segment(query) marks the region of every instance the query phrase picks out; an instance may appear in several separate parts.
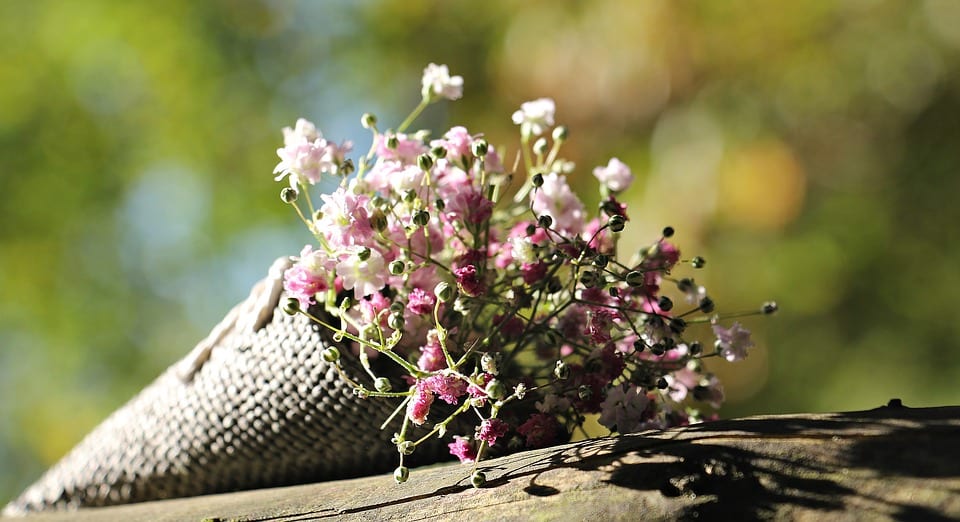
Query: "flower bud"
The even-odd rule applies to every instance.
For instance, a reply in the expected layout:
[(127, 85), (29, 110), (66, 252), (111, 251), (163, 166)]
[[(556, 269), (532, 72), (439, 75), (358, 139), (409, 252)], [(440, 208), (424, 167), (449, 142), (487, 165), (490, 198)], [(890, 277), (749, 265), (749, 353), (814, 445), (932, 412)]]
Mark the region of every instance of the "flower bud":
[(434, 205), (436, 209), (436, 210), (441, 212), (444, 211), (445, 207), (445, 202), (442, 198), (438, 198), (434, 200)]
[(485, 353), (482, 355), (480, 364), (484, 372), (494, 375), (497, 375), (499, 372), (499, 362), (500, 358), (499, 354), (489, 353)]
[(570, 374), (570, 370), (566, 363), (562, 361), (558, 360), (556, 364), (553, 372), (556, 378), (560, 380), (566, 380)]
[(285, 187), (287, 188), (282, 189), (280, 195), (281, 200), (285, 203), (292, 204), (297, 200), (298, 196), (298, 192), (294, 189), (290, 187)]
[(361, 124), (363, 128), (368, 129), (375, 127), (377, 123), (377, 119), (376, 116), (370, 113), (364, 113), (361, 117)]
[(673, 236), (675, 232), (674, 228), (669, 226), (668, 226), (663, 229), (662, 234), (664, 238), (669, 238)]
[(660, 310), (666, 312), (670, 311), (673, 307), (673, 302), (669, 297), (665, 296), (661, 296), (658, 302), (658, 306)]
[(679, 290), (684, 293), (690, 293), (694, 291), (696, 287), (693, 280), (689, 278), (683, 278), (676, 283)]
[(578, 397), (582, 400), (588, 400), (592, 398), (593, 392), (592, 388), (586, 385), (580, 385), (578, 388)]
[(625, 275), (625, 281), (629, 286), (634, 287), (640, 286), (644, 284), (644, 273), (637, 271), (632, 271)]
[(698, 355), (702, 353), (702, 344), (698, 341), (693, 341), (689, 346), (689, 350), (690, 354), (694, 356)]
[(403, 441), (397, 445), (398, 452), (404, 455), (409, 455), (413, 453), (416, 448), (415, 444), (411, 441)]
[(557, 142), (561, 142), (565, 141), (568, 137), (569, 132), (567, 127), (562, 125), (554, 128), (552, 135), (553, 139)]
[(606, 267), (609, 262), (609, 256), (603, 254), (599, 254), (593, 258), (593, 264), (600, 269)]
[(472, 474), (471, 479), (471, 483), (474, 488), (479, 488), (483, 486), (486, 482), (486, 478), (485, 474), (481, 471), (477, 470)]
[(660, 377), (656, 385), (658, 389), (663, 390), (669, 387), (669, 383), (665, 377)]
[(363, 247), (357, 252), (357, 256), (360, 261), (365, 261), (369, 259), (372, 253), (371, 249), (368, 247)]
[(394, 150), (398, 147), (399, 141), (398, 137), (392, 134), (387, 137), (386, 144), (388, 149)]
[(768, 315), (772, 314), (778, 311), (778, 305), (775, 301), (771, 301), (763, 304), (762, 311), (763, 314)]
[(380, 392), (388, 392), (392, 389), (392, 385), (388, 379), (383, 377), (378, 377), (380, 378), (375, 379), (374, 384), (375, 389)]
[(541, 137), (534, 142), (533, 149), (534, 153), (538, 155), (542, 155), (546, 153), (548, 148), (548, 143), (545, 138)]
[(621, 232), (625, 227), (625, 220), (623, 216), (615, 215), (610, 217), (608, 221), (608, 225), (610, 229), (614, 232)]
[(536, 173), (531, 179), (532, 185), (535, 187), (540, 187), (543, 185), (544, 179), (543, 174), (541, 173)]
[(691, 261), (692, 266), (697, 269), (701, 268), (705, 265), (706, 261), (703, 257), (699, 256), (695, 256)]
[(434, 290), (434, 294), (440, 302), (447, 302), (451, 300), (454, 296), (455, 290), (446, 282), (441, 282), (436, 285)]
[(290, 297), (292, 298), (288, 298), (283, 308), (284, 312), (290, 315), (295, 315), (299, 312), (300, 308), (300, 303), (298, 299)]
[(704, 313), (711, 313), (715, 309), (715, 305), (712, 299), (708, 296), (700, 300), (699, 309)]
[(521, 382), (515, 386), (514, 393), (518, 400), (523, 400), (527, 391), (527, 386)]
[(433, 167), (434, 163), (434, 158), (429, 154), (420, 154), (417, 158), (417, 162), (420, 169), (424, 171), (429, 171)]
[(503, 383), (497, 379), (494, 379), (486, 384), (485, 391), (488, 396), (496, 400), (504, 398), (507, 394), (507, 390)]
[(340, 353), (338, 349), (334, 347), (327, 347), (321, 352), (321, 356), (326, 362), (330, 363), (334, 363), (340, 359)]
[(443, 146), (434, 147), (430, 150), (430, 154), (436, 159), (440, 159), (446, 157), (447, 151)]
[(353, 160), (347, 157), (343, 162), (338, 168), (338, 174), (344, 176), (348, 176), (355, 171), (355, 166)]
[(487, 154), (489, 149), (489, 145), (487, 141), (482, 139), (478, 139), (472, 143), (471, 149), (474, 156), (478, 158), (485, 157)]
[(546, 229), (550, 227), (553, 223), (553, 218), (549, 215), (546, 214), (539, 216), (538, 221), (539, 226)]
[(381, 232), (386, 229), (388, 225), (388, 221), (386, 216), (384, 212), (379, 209), (375, 209), (372, 213), (369, 218), (369, 223), (373, 229)]
[(402, 313), (394, 313), (389, 316), (387, 323), (389, 327), (395, 330), (402, 330), (405, 325), (405, 321)]
[(414, 224), (421, 227), (425, 226), (429, 223), (430, 219), (430, 215), (428, 211), (424, 210), (419, 210), (414, 214), (413, 219)]
[(646, 349), (646, 344), (641, 340), (635, 340), (633, 344), (634, 349), (638, 352), (642, 352)]
[(400, 466), (395, 469), (394, 474), (394, 478), (397, 484), (403, 483), (407, 481), (409, 477), (409, 469), (405, 466)]

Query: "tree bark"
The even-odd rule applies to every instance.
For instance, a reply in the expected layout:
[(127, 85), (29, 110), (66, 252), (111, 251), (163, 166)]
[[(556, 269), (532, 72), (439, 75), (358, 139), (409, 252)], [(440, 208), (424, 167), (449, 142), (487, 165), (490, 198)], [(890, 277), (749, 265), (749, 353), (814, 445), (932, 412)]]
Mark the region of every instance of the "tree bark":
[(886, 406), (862, 412), (765, 416), (707, 423), (663, 431), (587, 440), (546, 449), (523, 452), (480, 463), (488, 481), (480, 490), (470, 486), (471, 465), (449, 464), (414, 470), (406, 484), (395, 485), (391, 476), (383, 476), (85, 510), (67, 514), (45, 514), (28, 517), (26, 521), (65, 520), (91, 521), (100, 520), (201, 520), (284, 521), (324, 519), (351, 520), (419, 520), (428, 518), (474, 520), (743, 520), (766, 519), (837, 520), (960, 520), (960, 407), (906, 408), (895, 400)]

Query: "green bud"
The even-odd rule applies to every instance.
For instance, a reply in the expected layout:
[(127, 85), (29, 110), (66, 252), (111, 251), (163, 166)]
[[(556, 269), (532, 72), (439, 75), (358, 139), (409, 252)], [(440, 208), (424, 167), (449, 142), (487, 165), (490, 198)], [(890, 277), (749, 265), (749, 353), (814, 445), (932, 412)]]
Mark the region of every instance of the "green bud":
[(615, 215), (610, 217), (608, 221), (608, 225), (610, 229), (614, 232), (621, 232), (625, 227), (625, 219), (620, 215)]
[(300, 308), (300, 303), (298, 299), (292, 297), (287, 299), (285, 304), (283, 308), (284, 312), (290, 315), (295, 315), (299, 312)]
[(388, 379), (383, 377), (378, 377), (374, 382), (374, 386), (377, 391), (382, 392), (388, 392), (392, 389), (392, 385)]
[(496, 400), (504, 398), (507, 394), (507, 390), (503, 383), (497, 379), (492, 379), (486, 386), (485, 391), (488, 396)]
[(454, 296), (454, 289), (446, 282), (441, 282), (436, 285), (434, 290), (434, 294), (440, 302), (447, 302), (451, 300)]
[(370, 224), (373, 229), (381, 232), (386, 229), (388, 225), (388, 221), (386, 216), (383, 211), (379, 209), (375, 209), (369, 217)]
[(370, 113), (364, 113), (361, 117), (361, 124), (363, 128), (368, 129), (375, 127), (377, 123), (377, 119), (376, 116)]
[(415, 444), (411, 441), (404, 441), (397, 445), (398, 452), (404, 455), (409, 455), (413, 453), (416, 448)]
[(437, 198), (434, 203), (436, 210), (442, 212), (445, 208), (445, 203), (443, 199), (439, 198)]
[(348, 157), (338, 168), (338, 174), (344, 176), (348, 176), (355, 171), (355, 166), (353, 160)]
[(544, 179), (543, 174), (541, 173), (536, 173), (531, 179), (531, 181), (534, 187), (540, 187), (543, 185)]
[(489, 149), (489, 145), (487, 141), (483, 139), (478, 139), (473, 142), (471, 148), (472, 152), (475, 157), (480, 158), (485, 157), (487, 154)]
[(778, 312), (778, 304), (774, 301), (770, 301), (763, 304), (762, 309), (762, 314), (769, 315)]
[(285, 203), (290, 204), (294, 203), (298, 197), (298, 191), (290, 187), (285, 187), (287, 188), (282, 189), (280, 195), (281, 200)]
[(570, 370), (568, 366), (562, 361), (558, 360), (554, 369), (554, 375), (560, 380), (566, 380), (570, 374)]
[(499, 371), (498, 365), (501, 358), (499, 354), (491, 353), (483, 353), (480, 364), (484, 372), (494, 375), (498, 375)]
[(434, 158), (439, 159), (443, 158), (447, 155), (447, 151), (443, 146), (433, 147), (430, 151), (430, 153)]
[(322, 358), (329, 363), (334, 363), (340, 359), (340, 353), (338, 349), (334, 347), (326, 347), (321, 353)]
[(704, 313), (710, 313), (714, 311), (715, 305), (712, 299), (708, 295), (700, 301), (699, 306), (700, 310)]
[(697, 269), (701, 268), (705, 265), (706, 261), (703, 257), (699, 256), (695, 256), (691, 261), (692, 266)]
[(420, 210), (415, 213), (413, 217), (413, 221), (416, 225), (421, 227), (425, 226), (429, 223), (430, 219), (430, 215), (428, 211), (424, 210)]
[(390, 327), (395, 330), (402, 330), (405, 325), (405, 321), (402, 313), (395, 313), (390, 315), (387, 322)]
[(546, 229), (551, 227), (553, 223), (553, 218), (549, 215), (546, 214), (539, 216), (538, 221), (539, 226)]
[(395, 469), (394, 474), (394, 478), (397, 484), (403, 483), (407, 481), (409, 477), (409, 469), (404, 466), (400, 466)]
[(628, 285), (632, 287), (640, 286), (644, 284), (644, 273), (637, 271), (632, 271), (625, 275), (625, 280)]
[(365, 261), (369, 259), (372, 253), (371, 249), (368, 247), (363, 247), (357, 252), (357, 256), (360, 261)]
[(389, 271), (392, 275), (400, 275), (404, 273), (405, 269), (405, 265), (403, 261), (395, 260), (390, 263), (388, 267)]
[(533, 150), (536, 154), (541, 155), (545, 154), (547, 152), (548, 146), (547, 140), (542, 137), (535, 141), (533, 146)]
[(479, 488), (483, 486), (486, 482), (486, 478), (485, 474), (481, 471), (477, 470), (472, 474), (471, 479), (471, 483), (474, 488)]
[(391, 150), (395, 150), (398, 146), (399, 141), (397, 135), (392, 134), (387, 137), (386, 144), (387, 148)]
[(552, 135), (553, 139), (557, 142), (561, 142), (565, 141), (568, 137), (568, 130), (566, 126), (561, 126), (553, 128)]
[(417, 159), (417, 163), (421, 170), (425, 171), (429, 171), (433, 167), (434, 163), (434, 158), (429, 154), (420, 154)]

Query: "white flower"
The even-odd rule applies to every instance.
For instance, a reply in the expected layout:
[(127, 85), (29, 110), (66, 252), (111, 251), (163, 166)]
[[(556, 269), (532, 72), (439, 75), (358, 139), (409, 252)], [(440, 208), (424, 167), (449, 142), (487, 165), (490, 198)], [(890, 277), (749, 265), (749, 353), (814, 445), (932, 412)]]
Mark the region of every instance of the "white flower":
[(523, 103), (520, 109), (513, 113), (512, 120), (516, 125), (521, 125), (521, 132), (525, 135), (533, 135), (538, 136), (544, 133), (547, 128), (554, 125), (555, 103), (551, 98), (541, 98), (536, 100)]
[(437, 65), (431, 62), (424, 70), (422, 81), (422, 94), (425, 99), (432, 99), (439, 97), (454, 100), (461, 98), (463, 89), (463, 78), (460, 76), (450, 76), (447, 65)]
[(342, 260), (336, 265), (336, 273), (340, 276), (345, 290), (353, 289), (355, 298), (359, 300), (361, 298), (379, 291), (386, 285), (386, 278), (385, 261), (381, 253), (376, 250), (366, 249), (370, 256), (361, 261), (359, 253), (365, 249), (361, 247), (355, 247), (349, 250), (350, 254), (341, 258)]
[(351, 150), (352, 145), (348, 140), (339, 146), (324, 139), (314, 124), (300, 117), (293, 128), (287, 127), (283, 129), (284, 139), (284, 147), (277, 150), (277, 154), (281, 160), (274, 170), (277, 181), (289, 176), (290, 187), (296, 190), (305, 183), (314, 184), (319, 181), (323, 173), (337, 174), (345, 158), (345, 154)]
[(628, 188), (633, 181), (633, 176), (629, 167), (616, 158), (611, 158), (606, 167), (597, 167), (592, 171), (595, 177), (612, 191), (619, 192)]
[(647, 409), (650, 404), (650, 400), (644, 392), (635, 385), (630, 385), (628, 389), (622, 384), (621, 386), (615, 386), (608, 391), (605, 399), (601, 404), (601, 415), (597, 421), (612, 431), (615, 430), (622, 434), (640, 431), (649, 427)]
[(514, 259), (522, 263), (533, 263), (537, 261), (536, 251), (535, 250), (532, 242), (529, 237), (515, 237), (510, 239), (511, 249)]
[(750, 338), (751, 332), (743, 327), (736, 321), (728, 330), (718, 325), (713, 325), (713, 330), (717, 337), (715, 344), (718, 351), (722, 357), (731, 362), (744, 359), (747, 355), (747, 349), (755, 345)]

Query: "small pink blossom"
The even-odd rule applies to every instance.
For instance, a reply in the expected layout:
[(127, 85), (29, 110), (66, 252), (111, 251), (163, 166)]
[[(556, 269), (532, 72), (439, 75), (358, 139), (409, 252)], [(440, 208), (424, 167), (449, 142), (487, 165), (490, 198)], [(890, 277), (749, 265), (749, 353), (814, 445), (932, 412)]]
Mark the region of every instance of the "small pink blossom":
[(406, 307), (412, 314), (421, 315), (432, 313), (436, 303), (436, 299), (433, 293), (420, 288), (415, 288), (409, 293), (408, 300)]
[(459, 288), (466, 296), (475, 297), (482, 295), (486, 292), (486, 288), (479, 278), (475, 265), (469, 264), (458, 268), (453, 271)]
[(373, 234), (373, 229), (371, 225), (367, 208), (369, 196), (355, 194), (340, 186), (336, 191), (330, 194), (321, 195), (323, 205), (319, 208), (322, 216), (316, 223), (317, 228), (324, 234), (332, 246), (339, 247), (366, 244)]
[(553, 126), (556, 107), (554, 101), (549, 98), (541, 98), (536, 100), (523, 103), (520, 109), (513, 113), (512, 118), (513, 123), (521, 126), (521, 132), (525, 135), (531, 135), (538, 136), (544, 133), (546, 129)]
[[(415, 164), (418, 156), (428, 151), (427, 146), (418, 138), (401, 133), (393, 134), (388, 133), (380, 136), (377, 142), (377, 156), (385, 160), (395, 160), (400, 161), (405, 164)], [(388, 142), (392, 136), (397, 140), (395, 149), (388, 147)]]
[(587, 313), (587, 322), (586, 327), (583, 333), (588, 336), (595, 344), (602, 345), (608, 342), (612, 339), (611, 330), (614, 324), (614, 320), (619, 318), (619, 314), (613, 310), (601, 307), (591, 307)]
[(446, 159), (450, 161), (464, 163), (462, 159), (472, 157), (472, 152), (471, 147), (473, 142), (473, 138), (464, 126), (455, 126), (445, 133), (442, 139), (432, 140), (430, 143), (431, 147), (442, 147), (446, 152)]
[(619, 192), (628, 188), (633, 181), (633, 175), (629, 167), (616, 158), (611, 158), (606, 167), (596, 167), (593, 171), (593, 175), (602, 183), (612, 191)]
[(483, 420), (478, 430), (477, 435), (478, 439), (486, 442), (491, 446), (495, 445), (497, 439), (505, 435), (509, 429), (509, 425), (505, 422), (499, 419), (494, 418)]
[(722, 357), (731, 362), (744, 359), (747, 355), (748, 349), (754, 345), (751, 339), (751, 332), (741, 326), (739, 322), (736, 322), (728, 329), (718, 325), (713, 325), (713, 330), (717, 338), (715, 342), (715, 346)]
[(438, 65), (431, 62), (424, 70), (422, 78), (422, 96), (426, 99), (433, 99), (439, 97), (454, 100), (461, 98), (463, 89), (463, 78), (460, 76), (450, 76), (448, 67), (445, 65)]
[(546, 276), (548, 269), (548, 265), (541, 261), (534, 263), (523, 263), (521, 266), (521, 272), (524, 283), (531, 285), (543, 280)]
[(475, 461), (477, 457), (476, 449), (471, 443), (469, 438), (460, 436), (454, 436), (454, 442), (449, 443), (448, 446), (450, 453), (458, 458), (461, 463), (471, 463)]
[(366, 249), (370, 256), (362, 260), (360, 254), (364, 247), (352, 247), (336, 266), (336, 272), (341, 277), (344, 290), (353, 289), (355, 298), (359, 300), (361, 298), (379, 291), (385, 286), (387, 273), (383, 256), (376, 250)]
[(532, 209), (537, 215), (549, 215), (553, 221), (553, 228), (569, 234), (578, 234), (584, 229), (584, 208), (582, 203), (568, 185), (565, 177), (553, 172), (543, 176), (543, 185), (531, 193)]
[(457, 404), (458, 398), (466, 394), (468, 385), (465, 381), (453, 375), (438, 374), (430, 377), (422, 381), (425, 388), (430, 391), (439, 396), (440, 399), (449, 404)]
[(407, 416), (415, 425), (422, 425), (426, 420), (431, 406), (434, 400), (434, 395), (423, 386), (420, 380), (415, 387), (414, 394), (408, 403), (407, 408)]
[(561, 435), (564, 431), (563, 427), (553, 415), (542, 413), (536, 413), (531, 415), (529, 419), (517, 428), (517, 432), (525, 437), (525, 444), (528, 449), (533, 449), (546, 447), (557, 443), (561, 441)]
[(313, 184), (319, 181), (323, 173), (337, 174), (344, 161), (345, 155), (352, 149), (352, 144), (347, 141), (339, 146), (324, 139), (313, 123), (300, 117), (293, 128), (287, 127), (283, 128), (284, 140), (284, 147), (277, 150), (277, 154), (281, 160), (275, 168), (274, 172), (278, 181), (288, 176), (291, 187), (295, 190), (299, 190), (299, 186), (306, 183)]
[(314, 301), (316, 293), (329, 289), (328, 283), (332, 269), (332, 263), (323, 251), (313, 251), (312, 246), (306, 245), (302, 250), (295, 264), (284, 272), (284, 288), (289, 296), (295, 298), (299, 301), (301, 309), (307, 309)]
[(430, 330), (426, 337), (427, 341), (425, 345), (420, 347), (421, 354), (417, 362), (417, 366), (424, 371), (436, 371), (446, 367), (446, 360), (439, 342), (438, 334), (436, 330)]
[(448, 221), (462, 220), (464, 223), (478, 225), (483, 223), (490, 218), (492, 214), (493, 204), (490, 200), (483, 196), (477, 189), (470, 187), (469, 189), (459, 192), (453, 197), (448, 200), (445, 212)]

